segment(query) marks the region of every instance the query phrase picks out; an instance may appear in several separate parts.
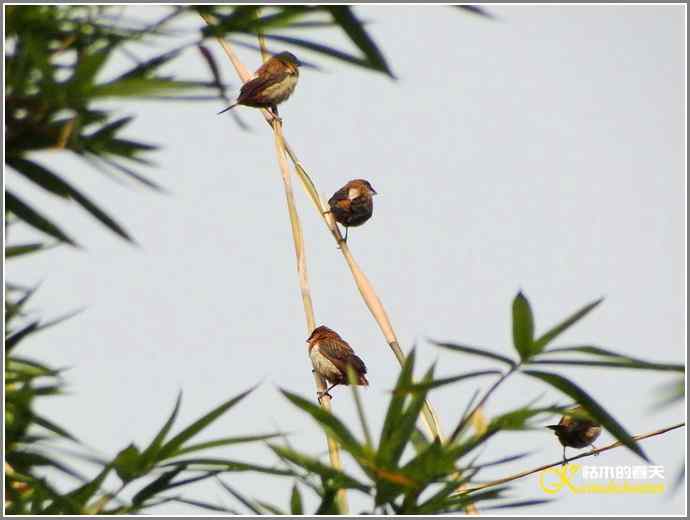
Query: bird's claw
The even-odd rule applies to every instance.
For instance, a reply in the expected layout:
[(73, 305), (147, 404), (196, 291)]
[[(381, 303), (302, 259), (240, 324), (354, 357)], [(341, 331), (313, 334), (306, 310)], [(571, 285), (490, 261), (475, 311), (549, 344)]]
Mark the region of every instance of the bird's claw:
[(328, 396), (331, 400), (333, 399), (332, 395), (328, 392), (322, 392), (318, 391), (317, 394), (318, 401), (321, 402), (321, 399), (326, 396)]

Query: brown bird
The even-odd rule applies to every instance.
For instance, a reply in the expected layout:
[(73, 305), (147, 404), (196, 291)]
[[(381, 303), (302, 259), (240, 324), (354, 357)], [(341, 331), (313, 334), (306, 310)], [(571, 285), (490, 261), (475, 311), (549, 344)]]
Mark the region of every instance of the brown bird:
[(347, 241), (347, 236), (349, 228), (361, 225), (371, 217), (373, 212), (373, 195), (378, 194), (367, 180), (361, 179), (356, 179), (350, 181), (333, 195), (328, 202), (331, 211), (336, 221), (346, 227), (346, 234), (344, 240)]
[(554, 431), (563, 447), (563, 464), (566, 465), (566, 447), (570, 447), (580, 449), (589, 446), (596, 449), (593, 443), (601, 433), (601, 426), (592, 420), (590, 416), (581, 405), (578, 405), (568, 411), (561, 419), (557, 425), (549, 425), (548, 428)]
[(315, 372), (328, 381), (330, 385), (325, 392), (318, 392), (319, 401), (325, 394), (332, 398), (328, 391), (340, 384), (349, 385), (347, 366), (351, 366), (358, 378), (357, 384), (368, 386), (369, 383), (365, 376), (367, 370), (364, 363), (354, 352), (347, 342), (340, 337), (336, 332), (325, 326), (318, 326), (311, 334), (307, 341), (309, 345), (309, 353)]
[(277, 119), (278, 115), (277, 105), (288, 99), (293, 92), (298, 81), (300, 61), (290, 52), (282, 52), (275, 55), (265, 62), (255, 73), (254, 78), (244, 84), (235, 103), (217, 114), (221, 114), (239, 105), (243, 105), (258, 108), (270, 108)]

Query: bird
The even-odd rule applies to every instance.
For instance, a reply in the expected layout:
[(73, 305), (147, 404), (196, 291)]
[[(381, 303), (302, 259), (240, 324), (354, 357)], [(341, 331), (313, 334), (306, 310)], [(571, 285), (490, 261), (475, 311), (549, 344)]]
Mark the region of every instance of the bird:
[(357, 377), (357, 385), (369, 386), (369, 382), (366, 377), (367, 369), (362, 359), (358, 357), (348, 343), (337, 333), (328, 327), (322, 325), (315, 328), (307, 340), (309, 347), (309, 355), (315, 372), (325, 379), (330, 385), (325, 392), (317, 392), (319, 402), (325, 396), (332, 397), (329, 391), (339, 384), (349, 385), (347, 366), (351, 366)]
[(570, 447), (580, 449), (589, 446), (596, 449), (593, 443), (601, 433), (601, 426), (595, 422), (581, 405), (578, 405), (568, 410), (567, 410), (557, 425), (550, 425), (546, 427), (553, 430), (563, 447), (563, 465), (566, 465), (566, 447)]
[(218, 113), (221, 114), (239, 105), (260, 108), (270, 108), (275, 118), (278, 118), (277, 105), (288, 99), (293, 92), (298, 82), (300, 61), (295, 55), (286, 51), (274, 55), (261, 66), (255, 73), (254, 77), (243, 85), (236, 102)]
[(355, 179), (350, 181), (332, 195), (328, 202), (331, 212), (337, 222), (345, 226), (346, 230), (344, 241), (346, 242), (349, 228), (359, 226), (366, 222), (372, 216), (373, 210), (373, 195), (378, 194), (367, 180), (361, 179)]

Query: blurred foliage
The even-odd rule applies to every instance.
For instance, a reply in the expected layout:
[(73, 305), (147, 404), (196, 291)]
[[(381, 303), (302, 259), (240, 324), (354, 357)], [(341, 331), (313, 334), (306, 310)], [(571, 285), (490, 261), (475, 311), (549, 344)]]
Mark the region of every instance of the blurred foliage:
[[(480, 461), (477, 453), (489, 439), (501, 432), (538, 428), (541, 422), (563, 412), (568, 405), (536, 406), (536, 401), (488, 418), (482, 408), (496, 388), (515, 372), (533, 378), (577, 401), (615, 437), (640, 456), (646, 456), (620, 423), (582, 388), (564, 376), (542, 370), (547, 365), (685, 372), (682, 365), (644, 361), (595, 346), (553, 347), (552, 341), (599, 305), (595, 300), (538, 337), (530, 302), (521, 293), (514, 299), (512, 328), (516, 358), (482, 348), (447, 342), (438, 345), (461, 353), (480, 356), (500, 366), (435, 380), (433, 365), (420, 380), (414, 380), (415, 355), (413, 350), (400, 372), (378, 440), (373, 439), (356, 387), (352, 387), (364, 439), (360, 439), (344, 422), (309, 400), (283, 389), (283, 396), (334, 437), (357, 466), (361, 476), (332, 468), (316, 457), (273, 442), (267, 444), (280, 466), (270, 467), (205, 455), (212, 448), (271, 440), (276, 434), (224, 437), (199, 443), (192, 440), (248, 395), (250, 390), (228, 400), (177, 433), (171, 435), (182, 400), (179, 396), (172, 412), (147, 446), (127, 445), (109, 460), (92, 457), (71, 432), (35, 411), (35, 400), (64, 393), (63, 370), (21, 355), (20, 343), (75, 314), (48, 321), (32, 317), (27, 308), (37, 289), (5, 284), (5, 507), (8, 514), (125, 514), (141, 512), (169, 501), (218, 512), (238, 513), (221, 505), (206, 503), (181, 494), (184, 487), (211, 478), (250, 514), (308, 513), (303, 493), (312, 492), (318, 499), (317, 514), (339, 513), (336, 498), (341, 489), (354, 490), (371, 498), (371, 512), (409, 514), (456, 513), (473, 503), (482, 503), (482, 508), (530, 506), (545, 500), (508, 499), (505, 486), (474, 491), (465, 487), (485, 468), (521, 459), (526, 453), (513, 453), (496, 460)], [(351, 6), (160, 6), (160, 18), (144, 24), (132, 15), (136, 7), (75, 5), (15, 5), (6, 7), (5, 161), (9, 171), (45, 193), (77, 204), (112, 232), (129, 242), (134, 239), (121, 224), (44, 160), (37, 159), (36, 152), (70, 153), (101, 172), (160, 190), (159, 185), (140, 173), (138, 168), (152, 166), (151, 157), (157, 146), (126, 135), (134, 117), (118, 115), (116, 109), (103, 107), (102, 100), (149, 99), (176, 101), (227, 101), (227, 89), (214, 54), (203, 41), (218, 34), (255, 49), (256, 34), (262, 30), (269, 41), (394, 77), (393, 69)], [(416, 427), (426, 395), (434, 389), (489, 376), (499, 376), (479, 400), (476, 391), (447, 443), (428, 438)], [(5, 239), (11, 227), (22, 221), (49, 238), (11, 245), (5, 242), (5, 261), (39, 253), (60, 244), (79, 244), (59, 220), (11, 191), (5, 191)], [(227, 475), (249, 471), (295, 480), (286, 509), (241, 495)], [(210, 71), (206, 79), (179, 79), (164, 71), (185, 52), (197, 52)], [(57, 442), (66, 443), (98, 469), (92, 477), (83, 476), (58, 456)], [(343, 31), (353, 50), (339, 49), (302, 35), (323, 27)], [(108, 65), (124, 57), (132, 63), (126, 70), (111, 75)], [(466, 12), (489, 17), (483, 7), (457, 6)], [(51, 471), (64, 475), (60, 490), (47, 476)], [(212, 28), (200, 20), (198, 10), (216, 21)], [(678, 382), (668, 401), (678, 400)], [(114, 479), (120, 482), (116, 489), (108, 489)], [(151, 57), (140, 59), (143, 48)], [(190, 21), (181, 29), (174, 23)]]

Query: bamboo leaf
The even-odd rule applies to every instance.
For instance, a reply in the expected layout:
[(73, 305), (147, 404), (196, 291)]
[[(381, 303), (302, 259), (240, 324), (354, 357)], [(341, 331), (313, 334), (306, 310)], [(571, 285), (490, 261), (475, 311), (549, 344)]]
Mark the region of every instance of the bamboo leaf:
[(166, 437), (173, 425), (180, 408), (182, 396), (182, 390), (178, 394), (172, 413), (152, 441), (142, 454), (142, 467), (149, 467), (159, 460), (164, 460), (162, 459), (158, 459), (159, 452), (160, 452)]
[(299, 490), (296, 483), (294, 484), (292, 490), (290, 504), (290, 511), (292, 515), (300, 515), (304, 514), (302, 498)]
[(77, 243), (65, 234), (60, 228), (45, 217), (29, 206), (11, 192), (6, 190), (5, 197), (6, 208), (27, 224), (57, 239), (62, 242), (66, 242), (74, 247), (79, 247)]
[(444, 343), (433, 341), (430, 341), (435, 345), (446, 349), (458, 351), (463, 353), (485, 357), (491, 359), (500, 361), (507, 364), (511, 367), (515, 367), (516, 363), (511, 359), (507, 357), (485, 349), (452, 343)]
[(549, 363), (556, 364), (560, 363), (567, 364), (593, 366), (607, 366), (637, 369), (646, 369), (685, 372), (685, 367), (681, 364), (676, 364), (652, 362), (625, 355), (609, 350), (594, 346), (574, 346), (570, 347), (563, 347), (550, 349), (542, 354), (576, 353), (593, 355), (599, 358), (605, 358), (600, 362), (606, 364), (601, 364), (597, 361), (567, 360), (558, 359), (554, 360), (535, 359), (530, 362), (534, 363)]
[(286, 390), (281, 390), (282, 394), (295, 405), (308, 413), (325, 429), (337, 439), (344, 449), (356, 457), (361, 457), (365, 456), (364, 449), (354, 436), (344, 424), (332, 414), (315, 404), (301, 397)]
[(158, 460), (163, 460), (172, 456), (183, 444), (208, 426), (227, 411), (243, 399), (256, 388), (253, 387), (248, 390), (229, 400), (214, 409), (185, 429), (162, 446), (158, 455)]
[(599, 305), (603, 302), (603, 297), (588, 304), (552, 328), (540, 337), (534, 341), (534, 348), (536, 352), (542, 352), (549, 343), (550, 343), (561, 334), (583, 318)]
[(438, 379), (426, 382), (413, 383), (408, 386), (401, 387), (392, 392), (413, 393), (420, 391), (426, 391), (467, 379), (489, 375), (499, 375), (503, 372), (499, 370), (485, 370), (483, 371), (478, 371), (470, 372), (450, 377)]
[[(404, 405), (407, 398), (407, 394), (394, 391), (390, 401), (382, 429), (380, 439), (376, 460), (377, 466), (389, 466), (393, 458), (394, 450), (391, 441), (402, 418)], [(397, 380), (396, 388), (403, 388), (409, 386), (413, 383), (412, 378), (416, 354), (414, 348), (406, 358)]]
[(395, 80), (395, 77), (378, 47), (362, 26), (361, 22), (357, 19), (349, 6), (326, 6), (336, 23), (343, 29), (350, 39), (363, 53), (374, 70), (383, 72)]
[(537, 352), (533, 343), (534, 337), (534, 320), (532, 311), (529, 302), (522, 292), (519, 292), (514, 299), (512, 307), (512, 318), (513, 340), (514, 346), (518, 352), (522, 360), (528, 359)]
[(26, 244), (12, 246), (7, 246), (5, 249), (5, 259), (7, 259), (32, 253), (47, 249), (49, 247), (42, 243), (30, 243)]
[(30, 180), (46, 190), (54, 194), (62, 197), (71, 198), (81, 206), (95, 218), (112, 231), (126, 240), (132, 241), (132, 239), (122, 227), (78, 190), (49, 170), (34, 162), (20, 158), (12, 158), (7, 161), (10, 166)]
[(192, 445), (179, 449), (173, 456), (177, 456), (214, 447), (224, 446), (242, 443), (248, 443), (266, 440), (283, 435), (280, 433), (275, 433), (273, 434), (268, 434), (248, 436), (227, 437)]
[(181, 472), (185, 470), (185, 466), (180, 466), (163, 474), (152, 482), (136, 493), (132, 499), (132, 503), (137, 506), (141, 505), (149, 498), (165, 490), (169, 487), (172, 480)]
[(300, 453), (294, 450), (287, 448), (269, 444), (269, 448), (280, 457), (330, 481), (335, 488), (347, 488), (358, 489), (366, 492), (371, 488), (366, 484), (362, 483), (344, 472), (322, 463), (317, 459)]

